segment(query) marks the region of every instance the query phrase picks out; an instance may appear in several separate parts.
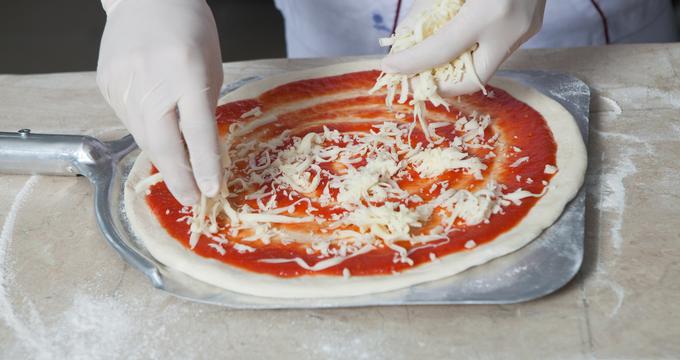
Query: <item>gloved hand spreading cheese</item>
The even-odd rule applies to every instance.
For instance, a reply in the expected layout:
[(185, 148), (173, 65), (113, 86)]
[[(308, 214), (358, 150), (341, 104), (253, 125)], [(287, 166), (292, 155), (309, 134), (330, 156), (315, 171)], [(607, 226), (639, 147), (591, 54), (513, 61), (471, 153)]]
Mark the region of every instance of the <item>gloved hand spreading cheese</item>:
[(413, 96), (414, 115), (427, 135), (427, 127), (424, 121), (425, 100), (436, 106), (448, 104), (443, 97), (467, 94), (483, 88), (499, 67), (518, 47), (536, 33), (541, 27), (546, 0), (415, 0), (413, 8), (391, 38), (381, 39), (382, 46), (392, 46), (390, 54), (382, 60), (383, 75), (378, 79), (374, 90), (387, 87), (387, 102), (390, 106), (399, 92), (398, 103), (405, 103), (409, 94)]
[(97, 83), (105, 98), (134, 137), (137, 143), (159, 170), (171, 192), (183, 205), (193, 205), (199, 202), (201, 193), (210, 197), (218, 193), (222, 173), (214, 112), (223, 78), (220, 52), (216, 26), (211, 12), (204, 0), (102, 0), (108, 17), (101, 43), (97, 73)]

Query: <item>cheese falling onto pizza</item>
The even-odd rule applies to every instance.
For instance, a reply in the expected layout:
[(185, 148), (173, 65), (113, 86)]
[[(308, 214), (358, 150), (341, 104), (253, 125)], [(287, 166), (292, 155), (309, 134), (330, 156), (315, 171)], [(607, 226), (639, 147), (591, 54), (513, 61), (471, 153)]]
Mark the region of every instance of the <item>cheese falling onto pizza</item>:
[[(307, 254), (317, 254), (321, 260), (311, 266), (298, 257), (259, 260), (271, 264), (292, 262), (306, 270), (319, 271), (341, 264), (345, 260), (367, 253), (377, 248), (388, 248), (394, 251), (394, 263), (414, 264), (408, 255), (417, 250), (439, 246), (449, 241), (449, 234), (459, 226), (472, 226), (488, 222), (492, 215), (502, 213), (507, 206), (520, 205), (523, 198), (543, 196), (519, 189), (507, 194), (503, 185), (490, 180), (483, 188), (470, 191), (437, 178), (447, 172), (462, 173), (465, 178), (481, 180), (487, 165), (470, 150), (484, 148), (490, 154), (500, 146), (497, 136), (484, 136), (491, 123), (490, 116), (473, 113), (467, 116), (462, 115), (453, 123), (454, 131), (461, 136), (445, 137), (437, 133), (437, 129), (452, 126), (450, 122), (428, 124), (432, 142), (411, 144), (411, 125), (401, 121), (376, 123), (367, 131), (339, 132), (328, 127), (297, 136), (286, 130), (266, 141), (238, 141), (256, 127), (257, 121), (236, 123), (230, 126), (225, 142), (225, 173), (220, 195), (210, 199), (203, 197), (197, 206), (183, 208), (179, 220), (190, 224), (190, 247), (194, 248), (200, 241), (210, 241), (209, 246), (221, 255), (226, 255), (225, 245), (231, 242), (232, 248), (241, 253), (256, 252), (261, 244), (304, 244)], [(420, 190), (401, 186), (414, 176), (432, 181), (428, 194), (436, 194), (426, 201), (417, 194)], [(162, 180), (157, 173), (140, 182), (136, 188), (138, 192)], [(252, 108), (244, 118), (262, 116), (259, 108)], [(309, 231), (286, 230), (285, 225), (300, 225)], [(283, 206), (276, 200), (282, 193), (290, 200)], [(404, 241), (411, 243), (408, 249), (396, 243)], [(321, 213), (320, 208), (330, 209)]]
[[(431, 135), (425, 120), (425, 103), (429, 101), (435, 106), (444, 106), (448, 111), (449, 103), (438, 94), (437, 82), (460, 82), (464, 75), (471, 76), (479, 85), (482, 91), (486, 94), (485, 88), (476, 74), (472, 59), (473, 47), (449, 63), (444, 65), (415, 74), (392, 74), (382, 73), (378, 79), (371, 93), (387, 87), (386, 105), (391, 108), (395, 101), (396, 97), (399, 93), (398, 103), (403, 104), (407, 102), (413, 107), (414, 123), (418, 122), (428, 139)], [(390, 53), (395, 53), (405, 50), (414, 46), (435, 33), (453, 18), (464, 4), (466, 0), (438, 0), (433, 7), (422, 12), (411, 27), (400, 29), (389, 38), (380, 39), (381, 46), (391, 46)]]

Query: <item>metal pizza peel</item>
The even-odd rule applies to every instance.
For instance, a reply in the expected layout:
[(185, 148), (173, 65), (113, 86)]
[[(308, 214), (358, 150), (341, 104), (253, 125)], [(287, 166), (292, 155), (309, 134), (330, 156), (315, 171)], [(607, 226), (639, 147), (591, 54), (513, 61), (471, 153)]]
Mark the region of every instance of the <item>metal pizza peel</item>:
[[(167, 267), (153, 258), (131, 229), (123, 204), (124, 185), (139, 150), (130, 135), (113, 142), (102, 142), (90, 136), (70, 135), (32, 134), (27, 128), (14, 133), (0, 132), (0, 173), (72, 176), (82, 175), (88, 177), (94, 187), (94, 208), (98, 225), (106, 240), (127, 263), (144, 274), (155, 287), (187, 300), (245, 309), (358, 307), (363, 306), (448, 304), (506, 304), (532, 300), (554, 292), (570, 281), (579, 270), (583, 258), (585, 191), (583, 186), (578, 194), (567, 206), (559, 219), (530, 244), (515, 252), (448, 278), (389, 292), (353, 297), (321, 299), (288, 299), (259, 297), (228, 291), (200, 281)], [(585, 83), (569, 75), (551, 72), (533, 71), (500, 71), (497, 76), (507, 77), (534, 88), (559, 102), (574, 116), (587, 144), (590, 89)], [(247, 78), (225, 86), (224, 91), (229, 92), (256, 78)]]

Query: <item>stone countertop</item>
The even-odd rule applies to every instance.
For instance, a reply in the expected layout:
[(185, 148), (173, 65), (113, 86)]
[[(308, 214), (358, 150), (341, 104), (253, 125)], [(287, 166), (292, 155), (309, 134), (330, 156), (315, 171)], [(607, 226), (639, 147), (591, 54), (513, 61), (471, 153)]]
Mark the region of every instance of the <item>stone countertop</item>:
[[(86, 178), (0, 175), (0, 358), (182, 358), (245, 357), (378, 359), (479, 357), (486, 358), (661, 358), (680, 357), (680, 155), (680, 44), (519, 51), (506, 63), (505, 68), (561, 71), (571, 73), (588, 83), (593, 90), (590, 129), (586, 242), (585, 262), (577, 278), (557, 293), (535, 301), (512, 305), (436, 306), (410, 306), (317, 310), (241, 311), (183, 301), (153, 288), (145, 277), (125, 264), (104, 240), (97, 227), (93, 211), (92, 189)], [(22, 76), (0, 75), (0, 132), (30, 127), (34, 132), (88, 134), (107, 140), (121, 136), (125, 132), (96, 89), (94, 72)], [(266, 60), (224, 64), (226, 82), (252, 75), (265, 75), (331, 63), (339, 60)]]

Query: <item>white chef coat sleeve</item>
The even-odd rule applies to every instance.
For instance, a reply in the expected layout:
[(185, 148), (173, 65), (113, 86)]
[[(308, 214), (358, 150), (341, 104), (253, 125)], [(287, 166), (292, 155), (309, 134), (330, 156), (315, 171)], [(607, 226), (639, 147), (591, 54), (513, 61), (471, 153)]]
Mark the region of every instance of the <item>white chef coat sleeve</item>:
[(324, 57), (376, 54), (386, 54), (387, 49), (379, 47), (378, 39), (389, 36), (393, 30), (398, 4), (400, 7), (399, 12), (402, 17), (406, 14), (410, 7), (412, 0), (389, 0), (275, 0), (276, 5), (284, 17), (288, 57), (293, 58)]

